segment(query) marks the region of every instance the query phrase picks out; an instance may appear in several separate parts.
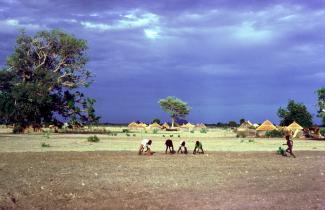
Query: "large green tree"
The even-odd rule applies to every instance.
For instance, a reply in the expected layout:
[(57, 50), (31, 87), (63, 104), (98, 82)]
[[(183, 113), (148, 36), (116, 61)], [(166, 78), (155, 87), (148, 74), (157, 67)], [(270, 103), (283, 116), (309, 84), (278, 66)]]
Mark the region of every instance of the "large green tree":
[(325, 87), (319, 89), (315, 92), (317, 92), (318, 100), (318, 109), (319, 107), (318, 114), (318, 118), (319, 116), (322, 120), (323, 125), (325, 125)]
[(69, 121), (75, 122), (90, 123), (97, 122), (99, 118), (95, 114), (94, 104), (96, 100), (85, 97), (80, 89), (88, 86), (92, 83), (90, 71), (86, 69), (87, 55), (86, 57), (87, 44), (85, 40), (79, 39), (73, 36), (58, 30), (42, 31), (33, 36), (30, 36), (23, 32), (17, 37), (16, 45), (13, 54), (8, 58), (7, 63), (3, 70), (0, 70), (0, 116), (6, 123), (18, 125), (25, 127), (32, 124), (49, 124), (63, 119)]
[(287, 126), (293, 122), (294, 121), (295, 121), (299, 124), (304, 127), (308, 127), (312, 126), (312, 115), (308, 112), (307, 108), (304, 104), (300, 103), (297, 103), (293, 100), (289, 100), (287, 107), (285, 108), (280, 107), (277, 113), (280, 119), (280, 124), (283, 126)]
[(172, 121), (172, 127), (174, 127), (175, 120), (178, 118), (183, 118), (187, 115), (189, 114), (191, 108), (188, 105), (188, 104), (180, 99), (176, 98), (177, 97), (168, 96), (167, 98), (159, 100), (159, 102), (158, 102), (163, 110), (169, 114), (170, 114)]

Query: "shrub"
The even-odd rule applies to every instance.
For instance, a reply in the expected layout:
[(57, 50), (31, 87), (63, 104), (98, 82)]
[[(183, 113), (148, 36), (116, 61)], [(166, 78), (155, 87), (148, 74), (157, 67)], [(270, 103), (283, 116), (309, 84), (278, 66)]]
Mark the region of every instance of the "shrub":
[(127, 134), (125, 135), (129, 137), (131, 135), (129, 133), (125, 133)]
[(265, 135), (267, 137), (272, 137), (270, 138), (274, 137), (272, 138), (277, 137), (282, 137), (283, 135), (284, 134), (280, 131), (276, 130), (271, 130), (273, 131), (267, 131)]
[(243, 138), (240, 142), (241, 143), (245, 142), (244, 141)]
[(205, 128), (201, 128), (200, 131), (200, 133), (207, 133), (207, 129)]
[(42, 142), (41, 147), (50, 147), (50, 144), (43, 143)]
[(50, 131), (44, 131), (44, 135), (43, 133), (44, 138), (49, 139), (50, 137)]
[(122, 132), (125, 133), (129, 133), (129, 130), (127, 129), (123, 129)]
[(162, 137), (165, 137), (165, 135), (162, 135)]
[(133, 134), (133, 137), (136, 137), (136, 134)]
[(173, 135), (170, 135), (170, 137), (173, 137)]
[(100, 140), (95, 134), (94, 136), (90, 136), (87, 138), (88, 142), (99, 142)]
[(325, 136), (325, 127), (321, 127), (323, 128), (320, 128), (320, 134), (323, 136)]
[(182, 135), (178, 134), (178, 138), (182, 137), (180, 136)]
[(194, 130), (189, 131), (192, 133), (194, 133)]
[(157, 134), (158, 133), (158, 129), (154, 129), (153, 132), (153, 134)]
[(19, 133), (23, 133), (24, 129), (23, 126), (19, 125), (15, 125), (17, 126), (14, 126), (13, 131), (13, 133), (16, 133), (14, 134)]
[(250, 144), (251, 143), (256, 141), (252, 139), (249, 139)]

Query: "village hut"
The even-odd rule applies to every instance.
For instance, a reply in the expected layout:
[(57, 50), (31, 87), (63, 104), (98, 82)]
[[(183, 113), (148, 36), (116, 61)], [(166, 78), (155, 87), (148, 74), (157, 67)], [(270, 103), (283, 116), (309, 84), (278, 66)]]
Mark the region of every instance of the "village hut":
[(251, 122), (250, 121), (246, 121), (244, 122), (236, 129), (236, 133), (238, 137), (254, 137), (256, 136), (256, 132), (255, 128)]
[(133, 130), (137, 130), (138, 128), (138, 124), (136, 122), (132, 122), (128, 125), (128, 129)]
[(240, 128), (245, 129), (249, 129), (254, 127), (252, 123), (250, 121), (246, 121), (242, 123), (239, 127)]
[(196, 124), (194, 128), (196, 130), (200, 131), (202, 129), (207, 129), (207, 126), (205, 124), (201, 123), (197, 124)]
[(254, 128), (258, 128), (259, 126), (259, 124), (255, 123), (253, 125)]
[(137, 129), (145, 129), (143, 130), (147, 129), (148, 125), (147, 125), (144, 123), (139, 123), (137, 127), (139, 128)]
[(184, 131), (189, 131), (194, 129), (195, 125), (192, 124), (188, 122), (187, 124), (183, 124), (181, 127), (180, 125), (180, 129)]
[(168, 124), (168, 123), (165, 122), (161, 127), (163, 128), (161, 129), (169, 129), (170, 128)]
[(160, 130), (162, 127), (157, 123), (155, 122), (151, 124), (147, 127), (151, 130), (158, 129)]
[(267, 120), (265, 121), (256, 129), (257, 133), (256, 132), (257, 136), (261, 137), (265, 136), (266, 132), (268, 131), (277, 130), (277, 129), (273, 124), (271, 121)]
[(303, 127), (296, 122), (294, 120), (294, 122), (290, 124), (287, 128), (293, 132), (296, 138), (297, 137), (299, 138), (303, 136)]
[(294, 121), (294, 122), (289, 125), (288, 128), (289, 129), (293, 131), (297, 130), (301, 130), (304, 128), (298, 124), (298, 123)]

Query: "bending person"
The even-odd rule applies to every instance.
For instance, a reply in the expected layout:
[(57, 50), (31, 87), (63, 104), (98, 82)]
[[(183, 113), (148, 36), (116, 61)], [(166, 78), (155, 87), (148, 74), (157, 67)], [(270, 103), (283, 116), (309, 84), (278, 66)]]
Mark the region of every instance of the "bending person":
[(182, 155), (183, 153), (186, 154), (188, 153), (185, 141), (181, 141), (180, 144), (179, 148), (177, 152), (177, 153), (181, 152)]
[(148, 139), (143, 139), (140, 145), (138, 154), (141, 155), (143, 152), (147, 154), (152, 155), (153, 153), (151, 152), (151, 148), (152, 140)]
[[(193, 153), (193, 154), (200, 153), (204, 154), (202, 143), (200, 141), (196, 141), (195, 146)], [(200, 151), (201, 149), (201, 153)]]

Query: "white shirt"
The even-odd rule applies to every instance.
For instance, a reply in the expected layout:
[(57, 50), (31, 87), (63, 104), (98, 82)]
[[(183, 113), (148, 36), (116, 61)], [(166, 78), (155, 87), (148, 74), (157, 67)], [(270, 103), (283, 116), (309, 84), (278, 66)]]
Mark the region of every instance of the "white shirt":
[(148, 144), (149, 140), (150, 139), (144, 139), (141, 141), (141, 145), (143, 145), (145, 147), (149, 147), (150, 149), (150, 145)]

